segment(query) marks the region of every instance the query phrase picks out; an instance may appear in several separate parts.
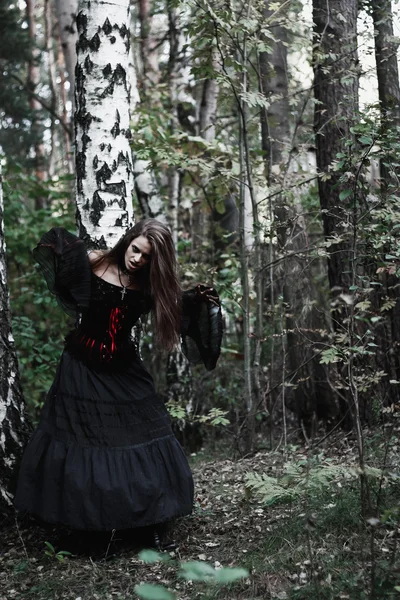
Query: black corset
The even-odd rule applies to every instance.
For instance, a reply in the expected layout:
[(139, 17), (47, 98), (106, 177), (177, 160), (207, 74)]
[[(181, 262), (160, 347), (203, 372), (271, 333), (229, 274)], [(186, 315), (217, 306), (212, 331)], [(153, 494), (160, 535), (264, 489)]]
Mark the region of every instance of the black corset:
[(132, 338), (132, 329), (142, 313), (146, 311), (144, 296), (139, 290), (125, 290), (125, 295), (122, 288), (112, 284), (92, 274), (91, 283), (91, 294), (89, 306), (83, 313), (76, 328), (69, 333), (66, 338), (66, 349), (73, 355), (94, 367), (115, 367), (123, 365), (132, 360), (135, 350)]

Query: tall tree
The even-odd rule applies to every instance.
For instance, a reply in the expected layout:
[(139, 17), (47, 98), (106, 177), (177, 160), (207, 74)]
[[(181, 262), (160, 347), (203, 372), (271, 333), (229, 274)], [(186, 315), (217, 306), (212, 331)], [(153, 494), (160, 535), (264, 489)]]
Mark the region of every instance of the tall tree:
[[(397, 53), (398, 42), (394, 38), (391, 0), (374, 0), (370, 3), (374, 26), (375, 53), (379, 98), (381, 110), (382, 125), (384, 130), (394, 126), (400, 126), (400, 94), (399, 77)], [(382, 182), (385, 186), (389, 185), (390, 179), (390, 171), (394, 170), (387, 167), (383, 160), (380, 166)]]
[[(261, 122), (262, 146), (269, 189), (276, 187), (282, 191), (274, 195), (270, 212), (274, 217), (278, 254), (282, 256), (288, 255), (284, 262), (284, 268), (282, 293), (284, 302), (284, 311), (287, 359), (283, 356), (283, 364), (287, 364), (287, 374), (283, 372), (282, 380), (291, 372), (290, 387), (281, 386), (282, 397), (288, 392), (287, 402), (293, 407), (300, 420), (308, 424), (313, 415), (329, 416), (332, 401), (324, 370), (315, 354), (315, 347), (311, 342), (317, 343), (318, 337), (316, 331), (322, 327), (315, 305), (315, 292), (312, 282), (312, 275), (306, 250), (309, 245), (305, 221), (300, 201), (294, 193), (289, 200), (285, 191), (286, 181), (290, 181), (291, 123), (289, 101), (287, 50), (289, 43), (287, 29), (283, 20), (285, 16), (280, 12), (276, 14), (270, 7), (271, 2), (266, 0), (263, 12), (269, 31), (273, 36), (266, 41), (270, 51), (260, 53), (260, 85), (261, 91), (268, 101), (268, 107), (260, 112)], [(275, 283), (273, 278), (270, 282), (270, 295), (273, 302), (275, 295)]]
[(78, 0), (55, 0), (59, 28), (59, 32), (65, 61), (65, 65), (68, 76), (68, 80), (70, 85), (70, 97), (72, 104), (72, 115), (74, 114), (75, 94), (75, 68), (77, 59), (76, 54), (76, 45), (78, 38), (76, 19), (78, 8)]
[[(32, 54), (28, 64), (28, 72), (27, 83), (28, 89), (31, 93), (30, 98), (30, 104), (32, 111), (32, 129), (34, 132), (35, 141), (34, 145), (35, 163), (35, 171), (37, 179), (43, 181), (47, 178), (46, 154), (43, 139), (43, 108), (37, 97), (37, 89), (40, 82), (39, 53), (36, 36), (36, 10), (37, 12), (36, 0), (26, 0), (26, 8), (29, 33), (32, 49)], [(36, 207), (39, 208), (45, 206), (45, 196), (38, 194), (35, 199)]]
[[(317, 166), (319, 174), (318, 185), (323, 224), (325, 237), (333, 242), (335, 237), (338, 241), (332, 247), (328, 260), (328, 273), (330, 288), (336, 301), (342, 293), (348, 292), (352, 282), (351, 225), (351, 199), (344, 200), (339, 197), (345, 185), (340, 181), (341, 173), (332, 169), (338, 153), (346, 151), (346, 143), (352, 139), (351, 127), (358, 110), (357, 35), (357, 0), (313, 0), (314, 40), (314, 83), (315, 105), (314, 120)], [(339, 314), (334, 314), (335, 328), (340, 329), (341, 325)]]
[(10, 508), (12, 500), (12, 484), (16, 465), (21, 455), (25, 439), (26, 430), (23, 399), (20, 383), (18, 365), (11, 325), (11, 319), (9, 305), (9, 295), (7, 279), (6, 250), (4, 236), (3, 207), (2, 177), (0, 169), (0, 308), (0, 418), (0, 513)]
[(76, 166), (77, 188), (77, 223), (80, 236), (90, 244), (104, 248), (114, 245), (125, 229), (132, 225), (133, 219), (132, 196), (134, 182), (130, 144), (129, 81), (130, 17), (130, 0), (114, 1), (106, 3), (81, 0), (77, 18), (78, 33), (76, 79)]

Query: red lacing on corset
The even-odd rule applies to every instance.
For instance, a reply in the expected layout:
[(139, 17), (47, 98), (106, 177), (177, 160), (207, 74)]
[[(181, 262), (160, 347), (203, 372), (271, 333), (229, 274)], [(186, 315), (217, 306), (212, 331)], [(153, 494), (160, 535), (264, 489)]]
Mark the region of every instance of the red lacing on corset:
[[(111, 309), (109, 319), (109, 323), (107, 331), (109, 338), (106, 343), (102, 342), (99, 343), (98, 347), (99, 357), (98, 355), (99, 362), (110, 362), (117, 351), (117, 336), (122, 327), (122, 321), (125, 315), (121, 307), (116, 307)], [(79, 338), (79, 343), (84, 347), (88, 357), (93, 357), (93, 352), (95, 348), (96, 341), (99, 342), (97, 338), (90, 337), (85, 333)]]

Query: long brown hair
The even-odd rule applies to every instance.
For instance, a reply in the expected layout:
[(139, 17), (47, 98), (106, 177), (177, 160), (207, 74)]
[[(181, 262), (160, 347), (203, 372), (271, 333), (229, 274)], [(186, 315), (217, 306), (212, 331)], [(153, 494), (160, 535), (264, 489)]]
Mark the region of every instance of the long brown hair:
[(171, 351), (179, 343), (181, 304), (181, 297), (182, 293), (178, 278), (176, 254), (170, 230), (162, 223), (155, 219), (146, 219), (138, 222), (120, 239), (114, 247), (95, 258), (92, 263), (92, 268), (95, 269), (105, 263), (118, 265), (121, 269), (125, 268), (124, 260), (126, 251), (133, 240), (141, 235), (147, 238), (152, 248), (150, 262), (137, 273), (141, 278), (140, 283), (144, 292), (151, 296), (152, 314), (156, 340), (164, 350)]

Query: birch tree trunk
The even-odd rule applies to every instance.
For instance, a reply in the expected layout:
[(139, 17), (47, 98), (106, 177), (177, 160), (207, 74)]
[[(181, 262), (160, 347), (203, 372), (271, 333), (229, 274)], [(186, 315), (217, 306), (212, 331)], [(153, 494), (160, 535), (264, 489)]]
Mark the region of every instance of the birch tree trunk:
[(6, 253), (4, 234), (3, 211), (2, 178), (0, 169), (0, 303), (1, 307), (0, 314), (0, 457), (0, 513), (6, 512), (11, 506), (12, 500), (12, 489), (15, 473), (16, 465), (20, 457), (25, 441), (26, 426), (25, 422), (24, 405), (20, 383), (18, 366), (11, 326), (11, 318), (9, 306), (9, 294), (7, 282)]
[(74, 114), (75, 106), (75, 68), (77, 60), (76, 47), (78, 36), (76, 21), (78, 9), (78, 0), (55, 0), (60, 35), (66, 69), (70, 86), (70, 92), (69, 96), (72, 103), (72, 115)]
[[(43, 141), (42, 106), (34, 96), (37, 91), (37, 87), (40, 82), (40, 71), (38, 62), (39, 58), (39, 53), (36, 40), (36, 0), (26, 0), (26, 10), (29, 32), (29, 36), (32, 46), (32, 58), (28, 64), (28, 71), (27, 84), (28, 88), (32, 94), (30, 97), (30, 106), (32, 110), (32, 130), (34, 134), (35, 173), (38, 180), (43, 181), (47, 178), (45, 163), (45, 149)], [(46, 200), (44, 196), (37, 195), (35, 199), (36, 209), (43, 208), (46, 204)]]
[(50, 131), (51, 135), (51, 145), (48, 170), (50, 179), (54, 176), (57, 157), (57, 143), (58, 137), (54, 114), (57, 114), (57, 79), (56, 62), (53, 43), (53, 17), (51, 0), (45, 0), (45, 24), (46, 46), (48, 65), (48, 69), (49, 85), (51, 93), (51, 100), (50, 105), (52, 110), (51, 119), (51, 127)]
[(92, 2), (88, 0), (81, 0), (77, 20), (78, 33), (76, 79), (76, 113), (75, 117), (76, 139), (77, 215), (77, 224), (80, 237), (86, 240), (89, 246), (106, 248), (114, 245), (124, 231), (133, 224), (132, 196), (134, 183), (131, 151), (129, 143), (130, 136), (129, 60), (130, 38), (130, 0), (118, 0)]
[[(151, 5), (149, 0), (140, 0), (139, 5), (140, 33), (140, 51), (143, 69), (143, 75), (140, 82), (143, 93), (144, 101), (154, 105), (154, 97), (157, 97), (157, 85), (159, 81), (160, 74), (158, 66), (158, 53), (156, 49), (155, 34), (153, 30), (153, 20), (151, 14)], [(158, 182), (151, 161), (136, 158), (133, 154), (133, 168), (135, 192), (144, 218), (155, 218), (166, 224), (167, 220), (164, 202), (160, 194)], [(139, 97), (138, 80), (134, 58), (131, 51), (130, 62), (130, 89), (132, 122), (137, 123), (136, 108), (143, 98)]]

